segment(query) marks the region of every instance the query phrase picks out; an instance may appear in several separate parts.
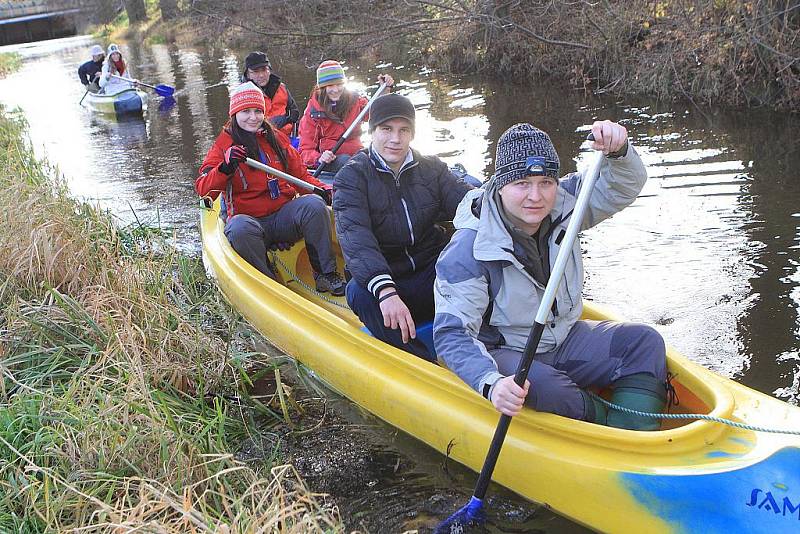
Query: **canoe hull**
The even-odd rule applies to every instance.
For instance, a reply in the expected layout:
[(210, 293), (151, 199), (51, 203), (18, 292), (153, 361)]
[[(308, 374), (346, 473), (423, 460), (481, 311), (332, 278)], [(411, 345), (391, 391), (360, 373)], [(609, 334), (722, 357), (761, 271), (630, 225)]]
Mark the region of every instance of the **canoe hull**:
[(108, 95), (89, 93), (84, 99), (84, 106), (94, 112), (103, 114), (121, 116), (139, 114), (146, 110), (148, 95), (142, 91), (131, 88), (112, 95)]
[[(681, 532), (702, 530), (723, 532), (729, 524), (747, 525), (755, 532), (800, 526), (794, 506), (800, 503), (800, 480), (797, 467), (800, 441), (797, 437), (758, 433), (702, 421), (648, 433), (609, 428), (525, 409), (512, 423), (494, 473), (493, 480), (580, 523), (602, 531)], [(318, 300), (297, 282), (287, 279), (283, 285), (266, 278), (235, 254), (222, 233), (222, 225), (215, 210), (204, 210), (202, 220), (204, 260), (228, 299), (272, 343), (308, 367), (334, 389), (377, 416), (476, 471), (481, 468), (499, 416), (492, 406), (446, 369), (432, 365), (378, 341), (361, 331), (359, 322), (337, 302)], [(714, 374), (669, 349), (669, 369), (676, 374), (682, 405), (714, 415), (766, 426), (800, 428), (800, 410)], [(301, 243), (277, 257), (300, 279), (308, 276), (307, 257)], [(787, 514), (768, 511), (767, 491), (781, 508), (787, 497)], [(586, 318), (614, 318), (587, 302)]]

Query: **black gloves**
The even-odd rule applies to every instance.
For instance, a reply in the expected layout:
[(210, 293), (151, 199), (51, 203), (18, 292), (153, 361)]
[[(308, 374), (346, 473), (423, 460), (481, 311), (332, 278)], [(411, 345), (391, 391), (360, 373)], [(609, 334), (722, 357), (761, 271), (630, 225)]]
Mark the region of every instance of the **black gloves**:
[(225, 174), (230, 175), (238, 168), (239, 164), (245, 161), (247, 157), (247, 151), (245, 147), (241, 145), (233, 145), (227, 149), (224, 154), (224, 161), (218, 165), (218, 169)]

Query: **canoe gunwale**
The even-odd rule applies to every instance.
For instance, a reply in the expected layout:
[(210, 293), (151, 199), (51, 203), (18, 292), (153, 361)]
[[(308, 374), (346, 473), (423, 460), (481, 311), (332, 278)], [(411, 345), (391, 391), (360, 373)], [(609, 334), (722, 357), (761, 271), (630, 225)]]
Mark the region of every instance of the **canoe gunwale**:
[[(697, 530), (700, 525), (717, 525), (717, 517), (752, 531), (774, 532), (786, 528), (772, 512), (756, 515), (745, 505), (760, 488), (770, 488), (775, 481), (786, 481), (785, 487), (800, 488), (796, 465), (800, 458), (800, 441), (796, 437), (757, 433), (707, 421), (695, 421), (680, 427), (652, 432), (620, 430), (526, 409), (513, 420), (492, 480), (581, 524), (600, 531), (677, 532)], [(339, 315), (343, 310), (327, 308), (264, 276), (237, 255), (224, 236), (217, 210), (205, 209), (201, 219), (204, 263), (231, 304), (277, 347), (314, 371), (315, 375), (356, 404), (454, 460), (478, 471), (481, 466), (499, 417), (494, 407), (450, 372), (376, 340)], [(764, 426), (800, 427), (799, 409), (713, 373), (668, 348), (668, 367), (699, 401), (714, 408), (710, 414)], [(287, 261), (298, 260), (298, 245), (283, 256)], [(588, 312), (612, 319), (589, 303)]]
[[(383, 343), (355, 328), (348, 322), (317, 303), (304, 298), (285, 286), (266, 277), (241, 259), (230, 246), (222, 231), (222, 221), (214, 211), (213, 222), (218, 228), (206, 228), (216, 234), (215, 245), (227, 268), (238, 272), (229, 282), (237, 285), (240, 293), (253, 284), (263, 287), (268, 292), (276, 307), (290, 307), (312, 313), (316, 327), (335, 332), (339, 343), (356, 352), (368, 349), (373, 358), (381, 358), (384, 365), (390, 365), (399, 373), (413, 373), (415, 380), (436, 388), (446, 387), (451, 395), (478, 413), (486, 411), (488, 405), (485, 400), (445, 368), (427, 363), (401, 350)], [(644, 449), (653, 453), (668, 449), (672, 453), (682, 450), (689, 451), (719, 438), (727, 430), (724, 426), (714, 422), (697, 420), (676, 428), (651, 432), (636, 432), (597, 425), (546, 413), (525, 410), (515, 418), (518, 423), (561, 438), (565, 436), (594, 447), (640, 452)], [(711, 388), (692, 372), (692, 367), (703, 369), (668, 349), (669, 366), (672, 372), (708, 406), (714, 406), (708, 414), (714, 417), (731, 418), (735, 405), (733, 396), (725, 390)], [(254, 325), (258, 320), (258, 313), (246, 309), (242, 314)], [(288, 354), (295, 354), (294, 348), (271, 340), (276, 346)], [(601, 314), (599, 307), (590, 303), (585, 304), (590, 313)], [(371, 370), (366, 366), (358, 366), (358, 371), (367, 372)], [(602, 440), (598, 442), (598, 429), (602, 429)], [(489, 412), (494, 421), (496, 414), (492, 408)], [(335, 383), (330, 386), (342, 393)], [(290, 250), (284, 257), (293, 255)], [(616, 319), (611, 313), (608, 318)]]

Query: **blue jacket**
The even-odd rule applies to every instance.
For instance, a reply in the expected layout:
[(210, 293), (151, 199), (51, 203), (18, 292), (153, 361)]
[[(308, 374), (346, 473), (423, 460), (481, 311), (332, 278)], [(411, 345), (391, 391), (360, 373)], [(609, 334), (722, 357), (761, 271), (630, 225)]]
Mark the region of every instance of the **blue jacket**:
[(370, 147), (355, 154), (336, 175), (334, 181), (333, 206), (337, 236), (349, 271), (356, 281), (376, 296), (383, 288), (395, 286), (393, 277), (402, 277), (428, 266), (435, 261), (449, 239), (437, 222), (451, 220), (460, 201), (471, 187), (451, 173), (446, 164), (436, 157), (422, 156), (412, 149), (412, 158), (406, 162), (396, 175)]
[(91, 82), (95, 81), (95, 74), (102, 71), (103, 61), (97, 63), (91, 60), (80, 65), (78, 72), (79, 79), (83, 85), (88, 86)]

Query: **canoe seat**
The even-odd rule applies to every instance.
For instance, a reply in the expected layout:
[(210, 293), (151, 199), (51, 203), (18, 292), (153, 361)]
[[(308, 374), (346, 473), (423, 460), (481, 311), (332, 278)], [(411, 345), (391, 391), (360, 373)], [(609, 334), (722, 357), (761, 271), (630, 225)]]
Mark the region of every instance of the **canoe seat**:
[[(429, 321), (416, 326), (416, 332), (417, 338), (427, 347), (430, 353), (434, 356), (436, 355), (433, 342), (433, 321)], [(372, 335), (365, 325), (360, 329), (367, 334)]]

